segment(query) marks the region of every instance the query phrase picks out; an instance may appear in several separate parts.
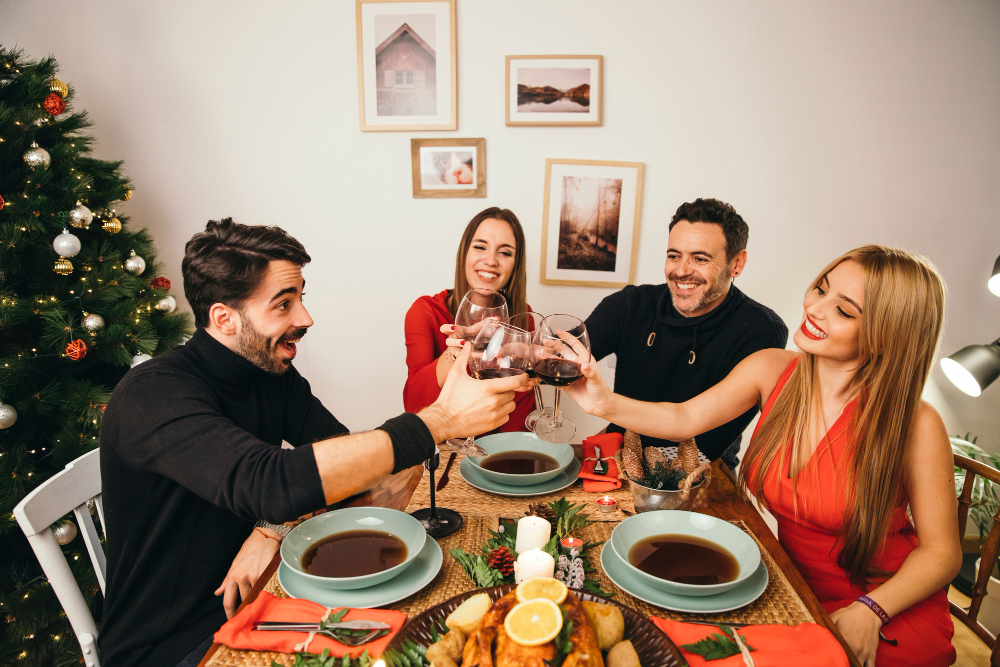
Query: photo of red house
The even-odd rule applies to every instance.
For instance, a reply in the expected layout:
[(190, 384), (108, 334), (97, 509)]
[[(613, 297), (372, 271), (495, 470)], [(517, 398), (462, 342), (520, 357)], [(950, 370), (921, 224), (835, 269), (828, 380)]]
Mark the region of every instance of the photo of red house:
[(377, 114), (381, 116), (408, 116), (433, 115), (437, 113), (436, 76), (436, 51), (406, 22), (402, 22), (398, 29), (376, 47)]

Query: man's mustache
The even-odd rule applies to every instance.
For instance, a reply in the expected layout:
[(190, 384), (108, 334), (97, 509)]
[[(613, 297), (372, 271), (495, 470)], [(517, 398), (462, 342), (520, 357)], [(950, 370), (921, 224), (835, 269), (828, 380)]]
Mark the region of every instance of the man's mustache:
[(307, 333), (308, 329), (306, 328), (300, 328), (293, 331), (282, 336), (279, 340), (279, 342), (283, 342), (289, 340), (296, 340), (302, 338)]
[(677, 282), (686, 283), (705, 284), (706, 281), (694, 275), (690, 276), (678, 276), (672, 273), (667, 277), (671, 280)]

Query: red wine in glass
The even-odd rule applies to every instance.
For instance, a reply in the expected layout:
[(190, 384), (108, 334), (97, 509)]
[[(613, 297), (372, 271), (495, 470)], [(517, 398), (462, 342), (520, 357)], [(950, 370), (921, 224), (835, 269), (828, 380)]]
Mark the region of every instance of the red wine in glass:
[[(535, 345), (534, 334), (539, 328), (545, 316), (539, 313), (530, 311), (512, 315), (508, 320), (509, 324), (532, 334), (532, 345)], [(537, 420), (544, 415), (552, 415), (549, 411), (545, 409), (540, 388), (536, 383), (533, 388), (536, 408), (525, 417), (525, 426), (529, 431), (533, 431)], [(537, 377), (533, 368), (530, 364), (526, 372), (531, 379)]]
[(570, 360), (555, 358), (547, 358), (533, 365), (534, 371), (539, 379), (546, 384), (558, 387), (567, 386), (581, 378), (583, 374), (581, 364)]
[(576, 425), (560, 414), (559, 408), (561, 393), (559, 389), (582, 378), (581, 364), (590, 360), (590, 348), (589, 335), (583, 322), (574, 316), (558, 314), (545, 317), (535, 333), (532, 348), (532, 366), (539, 380), (556, 388), (555, 402), (552, 415), (543, 415), (537, 419), (533, 431), (540, 439), (554, 443), (567, 443), (576, 433)]

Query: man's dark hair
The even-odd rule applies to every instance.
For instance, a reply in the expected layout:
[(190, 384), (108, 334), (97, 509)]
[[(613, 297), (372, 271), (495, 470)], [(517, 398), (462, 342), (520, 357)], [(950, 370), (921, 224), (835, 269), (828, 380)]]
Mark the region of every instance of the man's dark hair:
[(685, 220), (692, 223), (700, 222), (719, 224), (722, 228), (726, 244), (726, 256), (727, 262), (731, 261), (738, 253), (746, 248), (750, 229), (743, 219), (730, 204), (714, 199), (705, 199), (699, 198), (692, 202), (684, 203), (678, 208), (671, 221), (668, 229), (672, 230), (678, 221)]
[(194, 313), (196, 325), (203, 328), (208, 326), (209, 312), (212, 305), (218, 302), (240, 310), (261, 283), (271, 261), (286, 260), (302, 266), (312, 260), (301, 243), (277, 226), (250, 226), (237, 223), (231, 217), (218, 221), (208, 221), (204, 232), (196, 234), (186, 245), (182, 268), (185, 295)]

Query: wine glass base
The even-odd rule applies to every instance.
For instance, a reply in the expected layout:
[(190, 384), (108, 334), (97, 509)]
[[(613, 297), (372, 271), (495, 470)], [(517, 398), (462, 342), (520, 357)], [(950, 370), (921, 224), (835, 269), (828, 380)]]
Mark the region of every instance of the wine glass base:
[(546, 409), (536, 409), (527, 416), (525, 420), (525, 426), (528, 431), (534, 431), (537, 423), (540, 418), (545, 417), (551, 418), (552, 413)]
[(540, 439), (544, 441), (556, 444), (568, 443), (576, 434), (576, 425), (564, 417), (558, 426), (554, 425), (552, 419), (539, 418), (535, 425), (534, 430), (535, 435)]
[(435, 510), (436, 516), (431, 516), (432, 508), (426, 508), (418, 509), (410, 514), (420, 522), (429, 536), (436, 538), (444, 537), (460, 529), (463, 524), (463, 518), (459, 513), (453, 510), (446, 508), (437, 507)]

